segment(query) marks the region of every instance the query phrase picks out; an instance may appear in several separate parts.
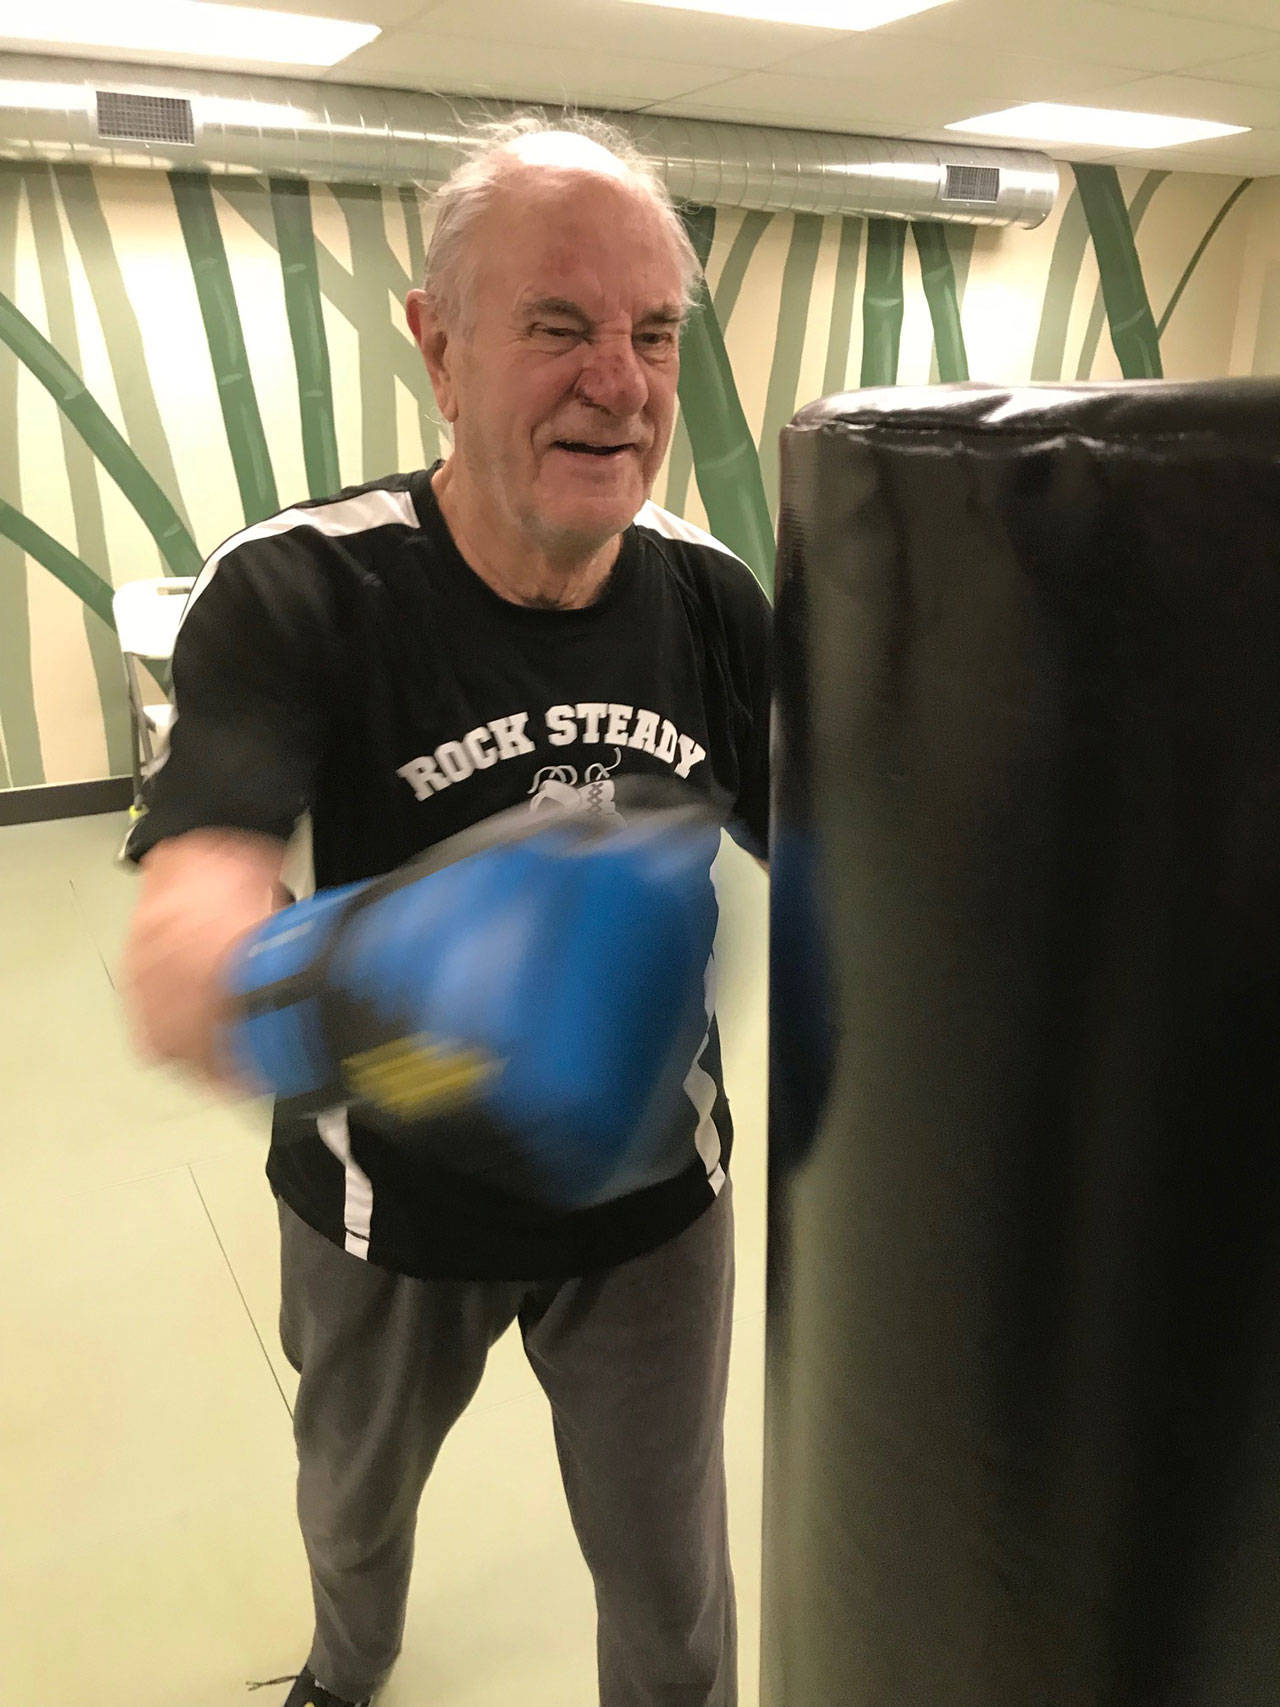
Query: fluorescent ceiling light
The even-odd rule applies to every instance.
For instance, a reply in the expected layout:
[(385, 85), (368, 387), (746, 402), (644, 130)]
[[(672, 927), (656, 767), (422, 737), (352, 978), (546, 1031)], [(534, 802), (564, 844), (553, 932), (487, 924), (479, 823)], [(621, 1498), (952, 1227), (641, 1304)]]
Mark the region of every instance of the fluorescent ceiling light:
[(629, 2), (736, 18), (820, 27), (841, 31), (869, 30), (900, 19), (934, 9), (951, 0), (629, 0)]
[(1106, 146), (1121, 149), (1171, 147), (1191, 142), (1244, 133), (1249, 128), (1160, 115), (1035, 102), (949, 124), (945, 129), (1048, 143)]
[(116, 0), (114, 5), (93, 0), (0, 0), (0, 37), (28, 45), (153, 51), (167, 54), (329, 67), (375, 38), (381, 30), (375, 25), (214, 3), (210, 0)]

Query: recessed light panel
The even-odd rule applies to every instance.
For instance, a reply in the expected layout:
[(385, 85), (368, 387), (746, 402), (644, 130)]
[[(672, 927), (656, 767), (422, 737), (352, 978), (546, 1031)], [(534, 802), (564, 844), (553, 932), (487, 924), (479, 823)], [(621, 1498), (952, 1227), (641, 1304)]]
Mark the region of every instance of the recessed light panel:
[(0, 36), (33, 47), (73, 47), (94, 50), (147, 50), (165, 54), (315, 66), (332, 66), (381, 33), (377, 25), (220, 4), (210, 0), (116, 0), (114, 5), (91, 0), (0, 0)]
[(1161, 148), (1243, 133), (1248, 128), (1205, 121), (1141, 113), (1036, 102), (946, 125), (947, 130), (1046, 143), (1104, 146), (1119, 149)]

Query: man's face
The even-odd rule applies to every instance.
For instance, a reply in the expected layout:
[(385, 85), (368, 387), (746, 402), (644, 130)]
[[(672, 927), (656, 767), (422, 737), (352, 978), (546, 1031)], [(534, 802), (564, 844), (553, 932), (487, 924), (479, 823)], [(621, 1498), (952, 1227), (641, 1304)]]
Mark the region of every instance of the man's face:
[(463, 324), (446, 340), (434, 379), (441, 408), (454, 427), (454, 453), (469, 489), (495, 523), (552, 556), (596, 551), (627, 526), (648, 496), (667, 447), (674, 415), (679, 364), (680, 270), (669, 236), (653, 208), (619, 183), (581, 171), (554, 175), (523, 174), (496, 197), (473, 235), (477, 260), (473, 298), (463, 306)]

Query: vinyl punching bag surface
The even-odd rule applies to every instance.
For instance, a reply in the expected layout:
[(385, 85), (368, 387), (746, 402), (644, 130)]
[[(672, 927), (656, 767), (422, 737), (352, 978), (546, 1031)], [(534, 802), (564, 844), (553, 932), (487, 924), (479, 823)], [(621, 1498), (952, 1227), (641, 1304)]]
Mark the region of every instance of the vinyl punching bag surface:
[(779, 579), (772, 1031), (773, 1041), (763, 1697), (766, 1707), (1265, 1707), (1280, 1700), (1280, 385), (1237, 381), (1223, 385), (860, 393), (807, 408), (784, 434)]

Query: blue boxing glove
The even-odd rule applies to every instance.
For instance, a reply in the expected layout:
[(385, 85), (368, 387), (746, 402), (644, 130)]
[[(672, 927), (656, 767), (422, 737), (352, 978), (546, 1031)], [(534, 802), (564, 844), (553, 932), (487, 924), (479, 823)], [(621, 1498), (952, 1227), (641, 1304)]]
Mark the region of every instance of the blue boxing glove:
[(503, 814), (374, 882), (326, 891), (274, 914), (238, 946), (228, 977), (235, 1012), (227, 1043), (241, 1074), (273, 1092), (286, 1113), (311, 1114), (345, 1104), (357, 1120), (441, 1165), (538, 1204), (568, 1208), (599, 1202), (678, 1170), (689, 1154), (664, 1154), (678, 1121), (681, 1087), (707, 1028), (704, 983), (717, 921), (710, 869), (718, 844), (718, 824), (703, 807), (684, 805), (607, 818), (569, 811)]

